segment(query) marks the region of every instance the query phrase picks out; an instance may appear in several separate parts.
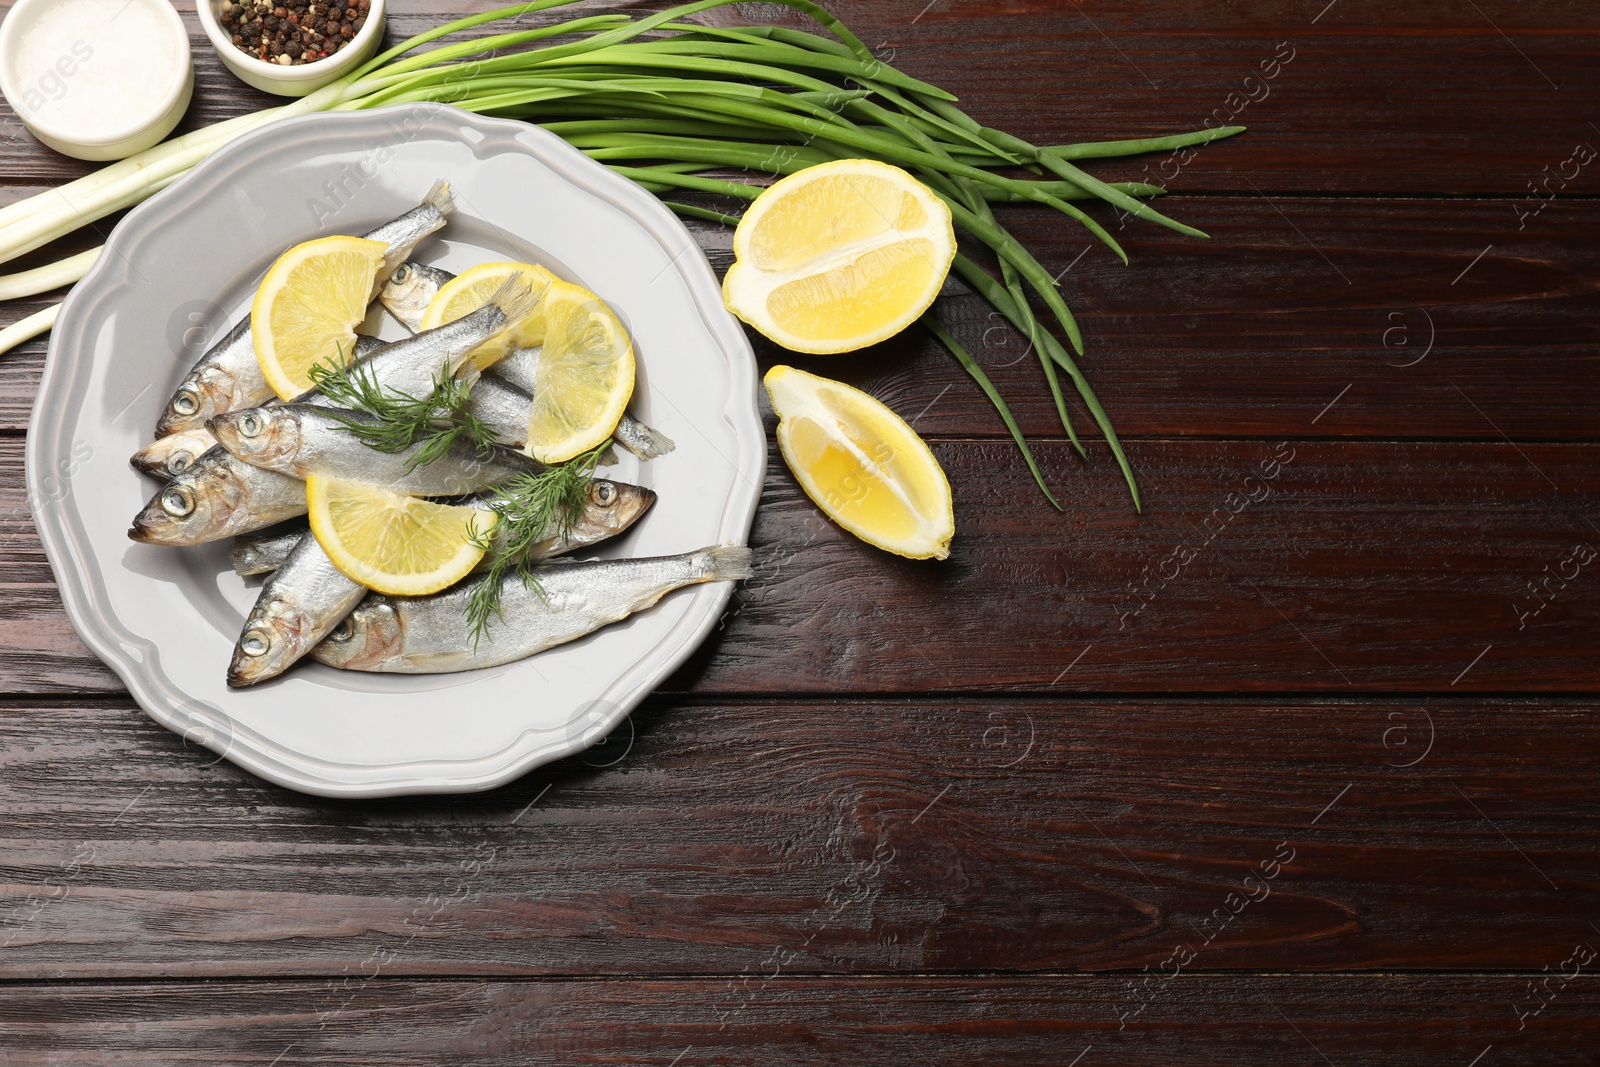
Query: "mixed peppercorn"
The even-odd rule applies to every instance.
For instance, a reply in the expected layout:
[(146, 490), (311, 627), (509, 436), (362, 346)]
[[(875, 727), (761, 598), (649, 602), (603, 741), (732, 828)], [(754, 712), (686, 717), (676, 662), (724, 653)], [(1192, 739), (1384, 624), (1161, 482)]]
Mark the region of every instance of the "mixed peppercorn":
[(219, 11), (221, 25), (236, 47), (262, 60), (286, 66), (314, 62), (333, 54), (346, 45), (364, 25), (370, 11), (371, 0), (319, 0), (303, 3), (284, 3), (280, 0), (223, 0)]

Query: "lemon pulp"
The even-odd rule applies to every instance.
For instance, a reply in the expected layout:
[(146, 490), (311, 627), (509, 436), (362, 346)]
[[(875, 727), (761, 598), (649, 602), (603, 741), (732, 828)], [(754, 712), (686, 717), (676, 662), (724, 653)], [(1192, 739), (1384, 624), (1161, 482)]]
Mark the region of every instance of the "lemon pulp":
[(764, 381), (780, 421), (777, 434), (782, 455), (805, 491), (835, 522), (874, 546), (911, 558), (947, 558), (954, 531), (953, 509), (948, 480), (931, 451), (907, 424), (877, 400), (855, 388), (781, 365), (769, 371)]
[(817, 165), (783, 179), (761, 194), (746, 212), (734, 236), (735, 262), (724, 281), (724, 300), (730, 311), (776, 342), (796, 351), (815, 353), (849, 352), (895, 335), (925, 311), (939, 291), (956, 251), (949, 208), (907, 172), (877, 161), (851, 159)]
[(317, 364), (341, 365), (352, 356), (355, 344), (354, 327), (364, 318), (387, 247), (384, 243), (357, 237), (334, 236), (303, 243), (288, 250), (269, 269), (252, 302), (251, 329), (257, 357), (267, 382), (281, 399), (291, 399), (313, 388), (309, 370)]
[(307, 501), (312, 533), (337, 569), (351, 579), (376, 591), (394, 595), (425, 595), (449, 587), (471, 572), (485, 554), (476, 542), (492, 528), (498, 516), (477, 509), (441, 504), (353, 481), (313, 474), (307, 477)]
[(525, 451), (545, 464), (564, 462), (600, 445), (612, 434), (631, 398), (635, 382), (635, 358), (627, 330), (609, 307), (592, 292), (570, 283), (559, 282), (550, 286), (544, 302), (545, 332), (537, 368)]

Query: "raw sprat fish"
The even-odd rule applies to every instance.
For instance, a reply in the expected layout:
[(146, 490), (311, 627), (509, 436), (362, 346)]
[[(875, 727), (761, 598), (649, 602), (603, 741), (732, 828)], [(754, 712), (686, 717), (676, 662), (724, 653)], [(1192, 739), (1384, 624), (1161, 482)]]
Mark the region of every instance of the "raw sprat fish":
[(209, 430), (203, 428), (186, 430), (164, 436), (136, 452), (130, 459), (131, 465), (140, 472), (165, 479), (170, 479), (184, 473), (203, 455), (216, 446), (216, 440)]
[[(207, 441), (217, 444), (216, 433), (208, 426), (165, 438), (135, 455), (134, 466), (159, 474), (162, 463), (176, 480), (156, 494), (135, 519), (128, 535), (136, 541), (171, 545), (194, 545), (267, 527), (306, 512), (302, 488), (295, 484), (304, 474), (267, 476), (271, 471), (240, 470), (248, 466), (234, 450), (214, 446), (194, 457), (191, 452)], [(429, 395), (440, 373), (453, 374), (478, 344), (536, 305), (538, 296), (513, 279), (481, 309), (435, 330), (387, 346), (374, 340), (358, 342), (358, 352), (366, 353), (362, 364), (377, 382)], [(329, 406), (328, 398), (308, 393), (304, 406)], [(477, 490), (477, 485), (447, 490), (437, 495), (458, 495)], [(248, 411), (276, 411), (284, 406), (275, 399), (265, 407)], [(173, 437), (181, 437), (182, 446), (163, 446)], [(517, 453), (516, 458), (525, 466), (533, 462)]]
[[(520, 449), (525, 443), (528, 414), (537, 385), (539, 348), (514, 348), (484, 371), (484, 378), (475, 387), (474, 404), (479, 403), (475, 391), (482, 386), (494, 394), (484, 398), (484, 411), (474, 410), (474, 414), (495, 426), (503, 443)], [(414, 262), (403, 263), (380, 293), (378, 298), (400, 323), (415, 333), (420, 330), (423, 315), (439, 288), (456, 277), (450, 271)], [(625, 411), (612, 435), (615, 442), (642, 460), (654, 459), (674, 451), (675, 442)]]
[(225, 681), (231, 687), (243, 687), (278, 676), (296, 662), (355, 608), (367, 590), (341, 573), (309, 532), (301, 539), (283, 563), (266, 582), (244, 624), (243, 630), (236, 644)]
[(222, 447), (239, 459), (270, 471), (302, 479), (313, 472), (381, 486), (401, 494), (425, 497), (463, 496), (500, 485), (519, 475), (542, 472), (543, 465), (521, 453), (496, 444), (486, 454), (467, 442), (455, 441), (435, 462), (416, 463), (417, 454), (426, 446), (420, 443), (398, 452), (380, 452), (350, 432), (351, 425), (377, 425), (378, 419), (361, 412), (287, 404), (233, 412), (213, 418), (209, 425)]
[[(251, 573), (272, 572), (245, 622), (226, 676), (231, 687), (248, 686), (278, 676), (300, 659), (350, 614), (368, 590), (339, 571), (310, 531), (302, 528), (264, 539), (236, 542), (234, 556), (236, 570), (242, 562)], [(656, 497), (652, 491), (630, 484), (598, 480), (592, 484), (583, 510), (565, 537), (552, 537), (531, 547), (524, 558), (534, 560), (561, 555), (620, 534), (648, 510)], [(487, 507), (481, 498), (472, 502), (475, 506)]]
[(414, 333), (420, 332), (421, 322), (428, 305), (441, 287), (456, 276), (447, 270), (408, 260), (397, 269), (379, 293), (379, 300), (401, 324)]
[[(246, 687), (279, 675), (308, 654), (351, 669), (433, 672), (509, 663), (619, 620), (683, 586), (748, 576), (748, 549), (721, 546), (673, 557), (554, 566), (545, 560), (614, 537), (637, 522), (656, 499), (652, 490), (595, 476), (608, 444), (598, 436), (577, 453), (563, 447), (617, 418), (633, 389), (633, 353), (620, 319), (594, 295), (518, 264), (485, 264), (441, 296), (450, 274), (401, 261), (450, 211), (446, 186), (428, 204), (364, 238), (322, 238), (293, 247), (276, 262), (256, 296), (257, 336), (243, 323), (195, 368), (161, 422), (165, 438), (134, 456), (137, 469), (171, 478), (137, 516), (129, 536), (146, 543), (184, 546), (236, 536), (232, 560), (238, 573), (265, 576), (229, 663), (228, 685)], [(411, 325), (441, 323), (392, 345), (361, 337), (351, 328), (369, 287), (383, 292)], [(671, 450), (670, 440), (625, 418), (613, 438), (647, 459)], [(553, 444), (537, 413), (571, 409), (590, 419)], [(398, 612), (402, 640), (391, 648), (382, 639), (382, 611)], [(516, 450), (534, 440), (537, 427), (551, 468)], [(482, 374), (490, 359), (510, 355), (502, 373)], [(597, 414), (581, 407), (594, 394), (611, 405)], [(596, 342), (581, 330), (593, 320), (604, 329)], [(543, 349), (518, 346), (544, 335)]]
[(234, 457), (219, 446), (207, 452), (155, 494), (134, 519), (128, 537), (142, 543), (175, 546), (191, 546), (258, 530), (306, 514), (304, 483), (300, 479), (253, 466)]
[[(220, 413), (269, 401), (274, 394), (263, 373), (256, 354), (249, 314), (206, 352), (184, 378), (162, 412), (156, 428), (157, 437), (203, 426), (208, 418)], [(388, 245), (373, 291), (373, 297), (424, 238), (441, 228), (455, 209), (448, 182), (438, 180), (418, 206), (362, 236)]]
[[(536, 559), (562, 555), (595, 544), (624, 532), (646, 512), (656, 499), (654, 491), (639, 486), (607, 479), (596, 479), (591, 483), (583, 511), (565, 535), (553, 535), (533, 544), (528, 551), (527, 558)], [(269, 574), (279, 568), (310, 531), (305, 522), (291, 521), (278, 527), (236, 537), (230, 553), (230, 562), (236, 574), (245, 577)], [(487, 569), (502, 552), (503, 544), (497, 530), (487, 553), (477, 569)], [(461, 502), (468, 506), (488, 510), (489, 498), (481, 494)]]
[(230, 552), (230, 562), (235, 573), (243, 577), (269, 574), (279, 568), (302, 539), (309, 534), (309, 527), (305, 522), (293, 521), (276, 527), (236, 537)]
[[(140, 472), (167, 479), (177, 476), (186, 470), (201, 456), (217, 445), (214, 435), (203, 425), (197, 428), (180, 431), (161, 437), (132, 456), (130, 462)], [(356, 354), (358, 359), (370, 355), (385, 344), (380, 339), (361, 334), (357, 339)]]
[(698, 583), (738, 580), (751, 576), (751, 554), (746, 547), (717, 546), (675, 556), (547, 565), (536, 570), (537, 584), (529, 585), (513, 574), (502, 579), (501, 612), (490, 620), (488, 637), (476, 641), (466, 614), (477, 585), (490, 577), (475, 578), (434, 596), (408, 598), (371, 595), (312, 652), (313, 658), (338, 668), (371, 672), (429, 674), (486, 668), (512, 662), (581, 637), (653, 605), (671, 591)]

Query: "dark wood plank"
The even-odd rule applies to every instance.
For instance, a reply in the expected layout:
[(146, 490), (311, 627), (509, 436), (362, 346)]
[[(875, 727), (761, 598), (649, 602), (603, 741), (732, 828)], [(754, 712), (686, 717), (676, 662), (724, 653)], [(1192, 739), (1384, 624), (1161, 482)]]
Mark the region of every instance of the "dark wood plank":
[[(1594, 439), (1600, 430), (1593, 413), (1600, 404), (1600, 302), (1591, 279), (1600, 274), (1600, 203), (1553, 205), (1523, 230), (1506, 201), (1295, 200), (1275, 206), (1257, 198), (1210, 199), (1175, 198), (1174, 210), (1214, 235), (1207, 243), (1148, 226), (1126, 231), (1132, 262), (1126, 268), (1075, 224), (1046, 210), (1011, 209), (1005, 220), (1061, 281), (1089, 344), (1082, 366), (1123, 436), (1337, 436)], [(880, 396), (927, 434), (1004, 435), (1003, 426), (976, 385), (922, 330), (914, 328), (893, 341), (854, 355), (807, 359), (756, 338), (762, 367), (788, 361), (859, 385)], [(1062, 434), (1037, 359), (981, 298), (952, 282), (939, 313), (989, 371), (1030, 434)], [(47, 342), (42, 338), (0, 358), (0, 430), (27, 425)], [(693, 225), (719, 272), (731, 263), (731, 234), (710, 224)], [(44, 305), (42, 301), (21, 301), (0, 311), (0, 322), (14, 321)], [(1074, 403), (1076, 424), (1094, 432), (1086, 410)], [(171, 339), (151, 338), (152, 350), (168, 351)], [(1318, 418), (1336, 396), (1338, 407)]]
[[(1061, 441), (1041, 445), (1040, 459), (1069, 506), (1062, 516), (1049, 511), (1008, 442), (951, 440), (934, 445), (954, 484), (958, 533), (949, 562), (921, 564), (884, 555), (831, 525), (798, 489), (775, 451), (753, 537), (758, 575), (736, 592), (729, 621), (667, 686), (710, 693), (968, 691), (1476, 691), (1596, 689), (1600, 601), (1588, 592), (1600, 539), (1600, 445), (1146, 440), (1129, 446), (1149, 499), (1145, 515), (1134, 515), (1119, 476), (1102, 449), (1083, 464)], [(0, 560), (0, 617), (12, 644), (0, 650), (0, 693), (114, 690), (115, 682), (69, 633), (22, 494), (19, 440), (0, 440), (0, 517), (10, 541)]]
[[(946, 86), (980, 120), (1044, 143), (1151, 135), (1194, 129), (1230, 119), (1253, 127), (1247, 138), (1184, 163), (1153, 157), (1149, 169), (1189, 189), (1409, 192), (1527, 195), (1527, 183), (1568, 157), (1574, 143), (1594, 139), (1588, 103), (1600, 86), (1600, 63), (1592, 43), (1600, 20), (1591, 8), (1554, 1), (1485, 0), (1482, 4), (1405, 6), (1373, 0), (1345, 0), (1319, 18), (1320, 3), (1287, 6), (1265, 0), (1211, 7), (1100, 0), (1091, 5), (1020, 1), (940, 0), (919, 11), (898, 0), (841, 0), (830, 6), (878, 53), (908, 72)], [(179, 132), (282, 102), (243, 85), (223, 69), (184, 2), (197, 68), (196, 101)], [(0, 129), (0, 172), (11, 182), (50, 183), (94, 169), (42, 150), (7, 111)], [(390, 43), (484, 7), (460, 0), (394, 3)], [(773, 9), (750, 4), (711, 16), (723, 22), (769, 21), (779, 17)], [(1592, 174), (1572, 192), (1596, 192)], [(526, 24), (568, 17), (559, 13), (530, 17)]]
[[(1002, 213), (1005, 222), (1061, 282), (1088, 344), (1081, 366), (1122, 436), (1322, 436), (1592, 439), (1600, 426), (1593, 413), (1600, 402), (1600, 301), (1591, 280), (1600, 268), (1600, 204), (1553, 206), (1521, 232), (1507, 203), (1496, 201), (1432, 201), (1205, 199), (1174, 200), (1173, 210), (1213, 235), (1206, 243), (1161, 230), (1128, 229), (1129, 267), (1066, 220), (1020, 208)], [(1002, 434), (1005, 430), (984, 396), (942, 349), (915, 330), (871, 351), (840, 357), (801, 358), (758, 339), (761, 363), (791, 362), (866, 387), (929, 434)], [(1030, 434), (1062, 433), (1036, 354), (983, 299), (952, 282), (938, 313), (988, 371)], [(1095, 435), (1088, 411), (1074, 403), (1075, 425)], [(732, 260), (720, 249), (711, 256), (720, 270)]]
[(1574, 938), (1600, 940), (1585, 923), (1600, 903), (1600, 815), (1588, 774), (1600, 737), (1600, 706), (1589, 700), (1144, 699), (649, 703), (601, 746), (487, 795), (338, 804), (273, 788), (162, 729), (125, 703), (9, 703), (0, 712), (0, 943), (0, 979), (341, 975), (380, 959), (384, 975), (708, 973), (819, 972), (1171, 969), (1174, 953), (1194, 952), (1183, 970), (1555, 969)]
[(1057, 1067), (1070, 1063), (1124, 1065), (1216, 1064), (1267, 1065), (1372, 1062), (1409, 1065), (1584, 1062), (1600, 1031), (1596, 982), (1586, 974), (1564, 985), (1552, 1004), (1520, 1033), (1509, 1005), (1527, 983), (1524, 976), (1184, 976), (1168, 981), (1160, 1015), (1118, 1028), (1125, 983), (1082, 978), (938, 980), (871, 977), (815, 982), (787, 978), (734, 981), (424, 982), (364, 981), (353, 975), (346, 984), (320, 983), (19, 987), (0, 989), (0, 1031), (8, 1035), (8, 1063), (23, 1067), (51, 1064), (149, 1064), (266, 1065), (276, 1056), (294, 1064), (654, 1064), (1006, 1064)]

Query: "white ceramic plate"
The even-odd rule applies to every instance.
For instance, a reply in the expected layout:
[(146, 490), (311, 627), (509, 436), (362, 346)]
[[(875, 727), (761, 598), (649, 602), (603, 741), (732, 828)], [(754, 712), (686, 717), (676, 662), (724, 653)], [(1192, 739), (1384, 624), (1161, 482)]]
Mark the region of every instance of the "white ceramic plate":
[(633, 411), (676, 441), (676, 452), (644, 465), (625, 455), (610, 474), (655, 489), (660, 499), (635, 528), (597, 555), (648, 556), (746, 540), (767, 462), (754, 359), (743, 331), (722, 307), (717, 279), (686, 229), (655, 198), (540, 129), (431, 104), (368, 112), (314, 115), (288, 120), (243, 137), (131, 213), (112, 235), (98, 264), (68, 297), (54, 332), (27, 443), (27, 491), (69, 615), (81, 636), (156, 721), (271, 781), (323, 796), (370, 796), (488, 789), (599, 740), (694, 650), (717, 622), (732, 589), (727, 582), (684, 589), (621, 624), (515, 665), (440, 676), (369, 675), (304, 662), (273, 683), (233, 692), (223, 682), (230, 651), (257, 591), (228, 568), (228, 542), (183, 549), (135, 544), (126, 537), (130, 519), (159, 486), (130, 469), (127, 457), (150, 440), (157, 414), (197, 354), (247, 311), (252, 288), (281, 250), (318, 235), (362, 232), (412, 207), (437, 177), (453, 183), (458, 215), (413, 258), (457, 271), (489, 259), (532, 260), (592, 289), (612, 305), (633, 334), (640, 365)]

